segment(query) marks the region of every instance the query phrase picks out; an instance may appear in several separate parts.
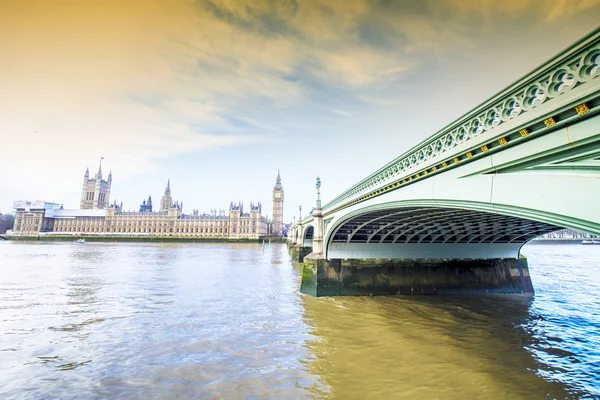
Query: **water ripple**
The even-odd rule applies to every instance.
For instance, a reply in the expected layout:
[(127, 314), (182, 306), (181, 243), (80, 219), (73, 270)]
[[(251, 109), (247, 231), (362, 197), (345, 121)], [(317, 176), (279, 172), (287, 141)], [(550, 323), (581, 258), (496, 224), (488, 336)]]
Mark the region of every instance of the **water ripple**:
[(285, 246), (274, 244), (263, 246), (240, 244), (89, 244), (0, 242), (0, 352), (4, 364), (0, 380), (0, 398), (136, 398), (426, 398), (463, 399), (600, 398), (600, 246), (531, 244), (525, 247), (536, 292), (535, 296), (314, 298), (298, 294), (301, 268), (291, 264)]

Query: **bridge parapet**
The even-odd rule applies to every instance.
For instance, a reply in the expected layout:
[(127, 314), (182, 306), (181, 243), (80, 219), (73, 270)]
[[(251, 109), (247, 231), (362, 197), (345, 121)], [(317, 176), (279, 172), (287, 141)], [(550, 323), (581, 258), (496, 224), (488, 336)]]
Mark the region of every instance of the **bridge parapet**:
[[(499, 150), (559, 128), (583, 116), (587, 117), (600, 112), (598, 94), (600, 70), (600, 27), (571, 46), (488, 100), (356, 184), (323, 206), (323, 214), (327, 215), (337, 209), (363, 201), (388, 191), (443, 172), (456, 166), (460, 163), (483, 157)], [(303, 223), (311, 221), (312, 217), (308, 216)]]

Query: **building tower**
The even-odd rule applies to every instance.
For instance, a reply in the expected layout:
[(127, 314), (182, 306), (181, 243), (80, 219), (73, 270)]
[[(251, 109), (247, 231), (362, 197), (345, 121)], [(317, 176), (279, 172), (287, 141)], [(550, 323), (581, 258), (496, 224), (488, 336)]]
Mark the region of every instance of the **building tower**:
[(94, 178), (90, 179), (89, 172), (89, 168), (87, 168), (84, 175), (80, 205), (80, 209), (103, 209), (108, 206), (112, 181), (112, 173), (109, 173), (107, 180), (104, 180), (102, 174), (101, 165), (103, 157), (101, 157), (100, 162), (99, 169)]
[(140, 206), (139, 212), (142, 213), (152, 213), (152, 203), (151, 196), (149, 196), (147, 200), (148, 201), (144, 200)]
[(279, 170), (276, 180), (276, 184), (273, 190), (273, 210), (272, 235), (278, 237), (282, 236), (283, 232), (283, 209), (284, 193), (283, 188), (281, 184), (281, 180)]
[(172, 201), (170, 185), (170, 179), (169, 179), (163, 196), (161, 200), (160, 206), (160, 210), (161, 212), (168, 211), (172, 206)]

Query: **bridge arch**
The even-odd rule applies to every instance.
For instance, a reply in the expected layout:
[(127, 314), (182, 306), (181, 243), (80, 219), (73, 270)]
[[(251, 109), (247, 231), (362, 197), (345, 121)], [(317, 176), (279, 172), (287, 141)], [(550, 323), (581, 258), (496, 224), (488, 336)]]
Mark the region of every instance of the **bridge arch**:
[(589, 222), (542, 211), (495, 204), (460, 201), (449, 201), (414, 200), (379, 204), (339, 213), (328, 224), (324, 238), (326, 258), (394, 259), (401, 258), (518, 258), (521, 247), (531, 239), (547, 233), (565, 228), (590, 231)]
[(314, 226), (312, 224), (308, 224), (303, 230), (303, 235), (302, 246), (305, 247), (313, 247), (314, 230)]

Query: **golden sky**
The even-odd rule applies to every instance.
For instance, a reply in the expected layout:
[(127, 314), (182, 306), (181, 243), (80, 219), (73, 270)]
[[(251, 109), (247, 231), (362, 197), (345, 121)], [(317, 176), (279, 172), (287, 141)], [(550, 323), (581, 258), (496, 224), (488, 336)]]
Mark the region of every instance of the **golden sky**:
[[(363, 165), (338, 177), (325, 161), (320, 172), (330, 171), (336, 193), (426, 137), (599, 25), (600, 0), (423, 0), (417, 1), (311, 0), (0, 0), (0, 146), (13, 149), (3, 155), (3, 162), (21, 166), (15, 171), (0, 171), (0, 210), (6, 211), (14, 200), (21, 198), (55, 200), (76, 206), (81, 173), (102, 155), (123, 186), (113, 189), (113, 195), (130, 200), (130, 207), (149, 190), (161, 191), (165, 177), (179, 174), (183, 182), (192, 181), (193, 172), (217, 164), (223, 178), (210, 183), (214, 186), (240, 173), (237, 163), (257, 165), (243, 170), (251, 177), (281, 168), (292, 181), (312, 181), (319, 168), (294, 168), (303, 161), (294, 149), (318, 141), (325, 148), (366, 150)], [(268, 200), (271, 183), (270, 174), (261, 193), (243, 185), (238, 196)], [(38, 184), (34, 191), (27, 183), (42, 171), (50, 171), (57, 181)], [(417, 100), (428, 99), (429, 114), (403, 111)], [(229, 190), (217, 204), (197, 203), (200, 208), (215, 207), (234, 194)], [(189, 200), (200, 196), (191, 189), (185, 189)], [(143, 194), (133, 190), (141, 178)], [(399, 117), (410, 129), (399, 129)], [(248, 153), (265, 155), (254, 160)], [(150, 186), (155, 177), (159, 187)]]

